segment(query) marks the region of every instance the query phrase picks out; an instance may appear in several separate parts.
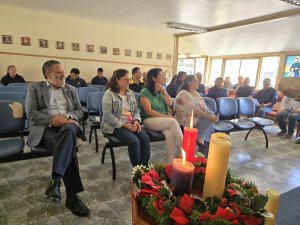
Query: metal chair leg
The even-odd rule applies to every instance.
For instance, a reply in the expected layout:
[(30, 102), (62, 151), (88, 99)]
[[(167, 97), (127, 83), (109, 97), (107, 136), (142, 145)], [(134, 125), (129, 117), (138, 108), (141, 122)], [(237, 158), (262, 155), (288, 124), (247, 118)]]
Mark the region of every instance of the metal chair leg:
[(245, 139), (246, 141), (249, 135), (255, 128), (253, 128), (249, 130), (245, 137)]
[(95, 127), (94, 129), (95, 140), (96, 146), (96, 153), (98, 153), (98, 141), (97, 130)]
[(108, 146), (106, 145), (108, 145), (107, 142), (104, 146), (102, 153), (101, 162), (101, 164), (104, 164), (105, 158), (105, 156), (106, 150)]
[(110, 145), (110, 151), (112, 163), (113, 175), (113, 180), (116, 180), (116, 170), (115, 157), (114, 152), (112, 147)]
[(89, 143), (91, 143), (92, 137), (93, 126), (91, 125), (89, 136)]
[(265, 137), (266, 143), (266, 148), (268, 148), (268, 137), (266, 133), (263, 128), (264, 127), (259, 127), (258, 129), (262, 131)]

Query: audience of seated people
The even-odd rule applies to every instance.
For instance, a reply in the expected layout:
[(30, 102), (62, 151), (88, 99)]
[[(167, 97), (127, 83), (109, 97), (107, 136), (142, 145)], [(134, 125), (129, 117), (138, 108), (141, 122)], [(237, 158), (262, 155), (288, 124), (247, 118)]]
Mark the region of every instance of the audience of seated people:
[(167, 92), (171, 98), (175, 98), (177, 94), (179, 87), (182, 85), (185, 78), (187, 74), (185, 73), (187, 72), (180, 71), (178, 74), (176, 79), (175, 82), (169, 84), (166, 89)]
[(193, 126), (198, 129), (197, 140), (197, 145), (199, 146), (198, 150), (205, 154), (207, 154), (205, 147), (210, 141), (211, 134), (214, 132), (214, 123), (218, 121), (218, 117), (212, 112), (207, 108), (205, 103), (201, 96), (201, 94), (196, 91), (199, 86), (197, 77), (192, 75), (188, 75), (185, 79), (183, 84), (179, 92), (176, 97), (175, 104), (175, 111), (176, 119), (181, 126), (185, 127), (189, 127), (190, 123), (191, 115), (192, 111), (194, 111)]
[(196, 78), (197, 76), (199, 87), (198, 85), (197, 92), (198, 92), (203, 96), (205, 96), (205, 86), (201, 83), (202, 81), (202, 74), (198, 72), (198, 73), (195, 74)]
[(130, 81), (129, 86), (129, 90), (130, 88), (133, 92), (137, 92), (139, 93), (144, 87), (144, 83), (142, 79), (141, 80), (142, 76), (142, 73), (139, 67), (134, 67), (132, 70), (132, 79)]
[(164, 77), (163, 76), (162, 70), (158, 68), (155, 68), (148, 71), (147, 75), (146, 86), (140, 93), (140, 103), (141, 115), (145, 128), (155, 131), (161, 131), (165, 137), (166, 141), (167, 157), (167, 162), (171, 164), (172, 160), (179, 155), (175, 152), (176, 148), (180, 149), (182, 145), (182, 140), (183, 136), (179, 125), (175, 119), (168, 112), (168, 107), (172, 105), (172, 100), (166, 91), (162, 86)]
[(253, 98), (257, 100), (256, 103), (256, 112), (255, 116), (260, 117), (264, 117), (266, 113), (271, 112), (274, 104), (276, 103), (278, 99), (278, 95), (276, 89), (275, 90), (272, 86), (271, 88), (271, 81), (269, 78), (265, 78), (263, 81), (263, 89), (259, 91), (255, 94)]
[(86, 87), (87, 85), (84, 79), (80, 78), (79, 76), (80, 72), (78, 68), (72, 68), (70, 72), (70, 74), (66, 79), (66, 83), (70, 85), (76, 87), (74, 88), (82, 87)]
[(147, 166), (150, 158), (150, 148), (149, 137), (144, 129), (142, 128), (141, 123), (140, 111), (133, 91), (129, 90), (129, 80), (130, 80), (128, 71), (123, 69), (119, 69), (114, 72), (108, 84), (108, 89), (103, 96), (102, 107), (103, 114), (101, 124), (101, 128), (104, 133), (110, 134), (128, 145), (129, 156), (132, 166), (141, 165)]
[(219, 77), (215, 79), (215, 83), (214, 87), (209, 88), (207, 96), (208, 97), (212, 98), (216, 100), (217, 98), (224, 97), (228, 97), (228, 91), (224, 88), (223, 87), (223, 78), (221, 77)]
[(243, 84), (238, 87), (236, 91), (236, 93), (235, 93), (237, 98), (240, 97), (252, 97), (254, 93), (254, 87), (253, 87), (248, 84), (250, 84), (250, 80), (248, 77), (244, 79)]
[(107, 78), (104, 76), (104, 72), (103, 68), (98, 68), (97, 71), (97, 75), (92, 79), (91, 84), (94, 85), (99, 85), (106, 86), (106, 85), (108, 82)]
[(230, 76), (226, 76), (224, 80), (224, 86), (223, 87), (228, 91), (231, 89), (233, 89), (233, 84), (231, 83)]
[(236, 90), (237, 90), (237, 88), (243, 84), (243, 80), (244, 80), (243, 76), (239, 76), (238, 79), (238, 83), (233, 86), (233, 89)]
[[(276, 117), (279, 127), (282, 130), (276, 135), (281, 136), (285, 136), (286, 138), (290, 138), (293, 136), (294, 130), (296, 126), (297, 120), (300, 120), (300, 102), (296, 101), (294, 98), (290, 98), (286, 96), (284, 96), (281, 102), (280, 108), (278, 112), (276, 113)], [(299, 144), (300, 144), (300, 139), (295, 142)], [(286, 119), (288, 124), (288, 129), (286, 126)]]
[(2, 77), (1, 82), (4, 86), (6, 86), (11, 83), (25, 83), (25, 80), (21, 75), (17, 74), (17, 71), (15, 66), (13, 65), (9, 65), (7, 69), (7, 73), (6, 75)]

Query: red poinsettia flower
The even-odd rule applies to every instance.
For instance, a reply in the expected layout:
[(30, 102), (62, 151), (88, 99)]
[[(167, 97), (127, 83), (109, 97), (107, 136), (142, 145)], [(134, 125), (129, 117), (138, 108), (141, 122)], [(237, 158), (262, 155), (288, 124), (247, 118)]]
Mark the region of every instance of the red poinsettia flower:
[(229, 210), (219, 207), (218, 208), (216, 214), (217, 216), (229, 221), (231, 221), (235, 219), (236, 219), (236, 215), (232, 212)]
[(192, 213), (192, 209), (194, 204), (194, 198), (193, 198), (186, 194), (184, 194), (181, 198), (179, 202), (179, 207), (185, 211), (186, 213), (190, 214)]
[(167, 177), (170, 179), (171, 179), (172, 167), (172, 165), (171, 164), (167, 164), (165, 169)]
[(157, 200), (153, 202), (153, 206), (156, 210), (159, 215), (162, 216), (164, 212), (164, 210), (163, 205), (164, 201), (160, 199)]
[(195, 157), (193, 163), (201, 163), (202, 164), (207, 163), (207, 159), (206, 159), (203, 157), (202, 157), (198, 156), (200, 157)]
[(241, 215), (238, 217), (240, 221), (241, 221), (246, 225), (257, 225), (261, 224), (262, 220), (261, 218), (249, 215)]
[(206, 170), (206, 168), (205, 167), (201, 167), (195, 166), (194, 173), (194, 174), (203, 173), (205, 174)]
[(221, 200), (220, 207), (224, 208), (227, 207), (227, 199), (226, 198), (222, 198)]
[(170, 218), (171, 218), (175, 221), (175, 225), (185, 225), (189, 223), (189, 219), (187, 218), (182, 210), (176, 207), (174, 207), (174, 208), (171, 214), (170, 213)]
[(230, 196), (234, 196), (238, 195), (236, 191), (233, 189), (229, 189), (227, 190)]
[(161, 180), (157, 172), (153, 169), (152, 168), (149, 172), (150, 176), (154, 178), (158, 181), (160, 181)]
[(206, 211), (207, 212), (202, 213), (199, 217), (200, 222), (201, 221), (210, 220), (215, 218), (215, 216), (210, 214), (210, 213)]
[(147, 173), (143, 174), (143, 175), (141, 179), (141, 183), (151, 185), (149, 186), (154, 186), (155, 185), (150, 175), (148, 174), (150, 173)]
[(150, 196), (156, 195), (156, 192), (153, 191), (148, 189), (141, 189), (138, 194), (141, 196), (149, 197)]

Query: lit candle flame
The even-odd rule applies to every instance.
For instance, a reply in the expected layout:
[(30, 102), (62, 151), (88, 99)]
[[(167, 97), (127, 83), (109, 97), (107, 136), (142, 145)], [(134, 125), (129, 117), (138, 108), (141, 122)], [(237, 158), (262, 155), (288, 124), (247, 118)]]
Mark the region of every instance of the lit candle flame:
[(182, 166), (184, 166), (186, 161), (186, 154), (185, 150), (181, 149), (182, 155)]
[(190, 129), (194, 128), (193, 127), (193, 109), (192, 112), (190, 122)]

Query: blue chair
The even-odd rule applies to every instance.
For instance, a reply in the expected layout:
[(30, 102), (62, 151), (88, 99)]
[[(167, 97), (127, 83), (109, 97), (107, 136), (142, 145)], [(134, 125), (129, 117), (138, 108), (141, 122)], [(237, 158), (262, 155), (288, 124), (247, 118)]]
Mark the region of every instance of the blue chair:
[(17, 86), (18, 87), (22, 86), (23, 87), (27, 87), (28, 84), (26, 83), (10, 83), (6, 86), (10, 87), (11, 86)]
[[(221, 132), (229, 134), (231, 130), (235, 129), (233, 128), (235, 127), (231, 124), (230, 123), (219, 120), (218, 122), (214, 124), (214, 129), (215, 127), (216, 132)], [(216, 114), (218, 113), (217, 108), (216, 101), (212, 98), (206, 97), (202, 97), (208, 109)]]
[(21, 137), (2, 140), (0, 142), (0, 156), (1, 162), (8, 160), (13, 157), (20, 155), (23, 151), (24, 145), (23, 135), (24, 123), (25, 125), (24, 117), (24, 113), (22, 105), (18, 102), (7, 100), (0, 100), (0, 107), (1, 111), (0, 116), (0, 135), (6, 137), (12, 134), (19, 133)]
[(27, 86), (0, 86), (0, 92), (22, 92), (26, 94), (27, 94)]
[(98, 88), (100, 92), (105, 92), (105, 86), (101, 85), (88, 85), (88, 87), (93, 87)]
[(25, 105), (26, 94), (22, 92), (0, 92), (0, 100), (9, 100), (19, 102), (22, 104), (22, 105), (24, 109)]
[(246, 135), (245, 139), (246, 141), (248, 137), (251, 132), (255, 129), (261, 130), (263, 133), (265, 137), (266, 143), (266, 148), (268, 148), (268, 137), (266, 133), (263, 128), (266, 126), (269, 126), (274, 124), (274, 122), (272, 120), (264, 118), (258, 117), (254, 117), (254, 116), (256, 109), (253, 99), (246, 97), (241, 97), (237, 99), (237, 100), (239, 111), (237, 112), (241, 115), (247, 116), (249, 118), (245, 119), (252, 122), (255, 124), (255, 127), (251, 128)]

